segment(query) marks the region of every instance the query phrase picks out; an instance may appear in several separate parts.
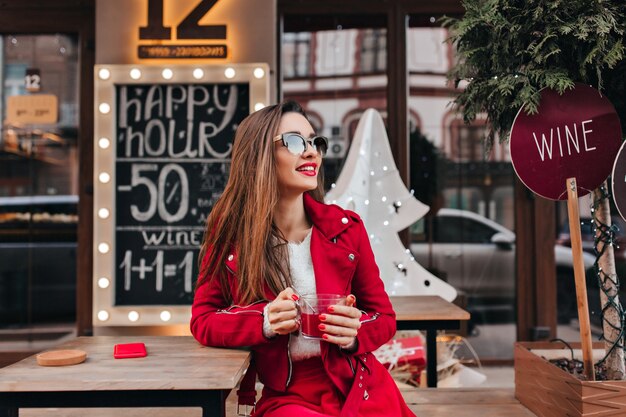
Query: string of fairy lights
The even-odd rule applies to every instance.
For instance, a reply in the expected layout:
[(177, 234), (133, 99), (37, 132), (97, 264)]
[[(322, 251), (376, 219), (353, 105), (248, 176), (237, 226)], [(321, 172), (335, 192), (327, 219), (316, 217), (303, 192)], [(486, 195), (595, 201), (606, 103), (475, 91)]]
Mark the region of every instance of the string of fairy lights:
[[(607, 339), (604, 329), (600, 338), (611, 344), (610, 349), (606, 350), (606, 354), (596, 365), (602, 365), (615, 349), (625, 349), (624, 343), (626, 314), (624, 309), (619, 300), (619, 295), (620, 283), (617, 274), (607, 274), (599, 265), (599, 261), (609, 247), (620, 247), (616, 244), (615, 235), (619, 230), (617, 226), (613, 224), (609, 226), (599, 220), (596, 214), (601, 203), (605, 200), (611, 197), (604, 184), (598, 188), (600, 194), (600, 198), (596, 198), (591, 208), (592, 220), (591, 219), (594, 236), (594, 251), (596, 258), (594, 265), (594, 269), (599, 287), (606, 297), (606, 302), (601, 308), (601, 316), (603, 324), (603, 330), (607, 325), (612, 329), (618, 331), (618, 336), (613, 340)], [(606, 313), (611, 310), (615, 311), (620, 323), (618, 324), (613, 323), (606, 319)]]
[[(414, 198), (414, 190), (410, 189), (410, 195), (404, 198), (389, 199), (385, 194), (380, 197), (380, 202), (386, 206), (388, 212), (388, 216), (398, 214), (403, 204)], [(345, 199), (346, 205), (341, 200), (333, 199), (328, 203), (337, 204), (347, 207), (358, 200), (362, 201), (364, 205), (368, 206), (372, 203), (371, 196), (361, 193), (352, 191)], [(369, 175), (375, 177), (375, 184), (380, 188), (382, 185), (382, 180), (394, 174), (399, 174), (398, 168), (390, 169), (385, 165), (380, 169), (383, 173), (378, 176), (375, 170), (371, 169)], [(406, 262), (417, 262), (409, 249), (405, 249), (405, 254), (404, 261), (398, 262), (394, 261), (393, 263), (397, 270), (406, 275)], [(377, 244), (382, 242), (379, 236), (374, 233), (370, 233), (369, 235), (371, 242)], [(387, 217), (381, 222), (385, 228), (391, 224)], [(331, 183), (331, 189), (335, 188), (337, 184)], [(376, 151), (375, 156), (380, 155)], [(363, 150), (360, 154), (363, 155)]]
[[(355, 209), (359, 206), (369, 206), (370, 212), (379, 214), (381, 218), (372, 220), (383, 223), (377, 227), (375, 225), (369, 232), (369, 237), (373, 246), (383, 244), (382, 234), (385, 228), (393, 226), (393, 216), (400, 214), (401, 208), (414, 198), (414, 190), (407, 190), (406, 196), (393, 198), (390, 194), (396, 194), (391, 190), (385, 190), (386, 180), (399, 173), (397, 167), (385, 165), (375, 167), (364, 163), (357, 166), (361, 176), (355, 175), (360, 178), (368, 178), (378, 191), (378, 193), (371, 193), (363, 190), (359, 187), (353, 187), (348, 194), (337, 199), (331, 198), (328, 203), (341, 205), (350, 209)], [(406, 278), (408, 273), (408, 264), (417, 262), (410, 250), (406, 247), (401, 257), (398, 253), (393, 260), (386, 260), (392, 263), (397, 274)], [(373, 151), (372, 156), (375, 160), (381, 157), (381, 151)], [(365, 157), (366, 153), (364, 149), (359, 149), (359, 157)], [(331, 194), (337, 184), (331, 183)], [(391, 294), (395, 291), (390, 287)], [(374, 226), (370, 220), (370, 225)], [(378, 229), (381, 225), (383, 229)]]

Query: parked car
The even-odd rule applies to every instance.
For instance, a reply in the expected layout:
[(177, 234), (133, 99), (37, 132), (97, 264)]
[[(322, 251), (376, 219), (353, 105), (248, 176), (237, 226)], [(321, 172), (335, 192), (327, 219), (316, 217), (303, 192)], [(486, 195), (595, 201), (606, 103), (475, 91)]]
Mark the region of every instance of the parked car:
[[(468, 308), (479, 321), (498, 322), (515, 321), (515, 233), (494, 221), (471, 211), (447, 208), (439, 210), (434, 218), (424, 219), (423, 228), (419, 233), (412, 233), (411, 251), (418, 262), (464, 293), (468, 301)], [(571, 319), (577, 317), (572, 257), (571, 248), (558, 244), (554, 246), (558, 292), (558, 314), (559, 322), (567, 322)], [(593, 267), (594, 257), (584, 252), (583, 258), (585, 269)]]

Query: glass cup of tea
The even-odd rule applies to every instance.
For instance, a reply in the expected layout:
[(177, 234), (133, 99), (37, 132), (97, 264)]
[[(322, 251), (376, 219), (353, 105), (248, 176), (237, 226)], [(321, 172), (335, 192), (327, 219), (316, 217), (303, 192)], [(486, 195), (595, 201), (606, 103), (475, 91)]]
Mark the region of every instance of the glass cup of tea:
[(320, 320), (318, 315), (328, 313), (328, 307), (334, 305), (346, 305), (346, 296), (335, 294), (304, 294), (299, 297), (298, 303), (300, 314), (301, 331), (303, 336), (308, 339), (312, 339), (321, 340), (323, 332), (319, 328)]

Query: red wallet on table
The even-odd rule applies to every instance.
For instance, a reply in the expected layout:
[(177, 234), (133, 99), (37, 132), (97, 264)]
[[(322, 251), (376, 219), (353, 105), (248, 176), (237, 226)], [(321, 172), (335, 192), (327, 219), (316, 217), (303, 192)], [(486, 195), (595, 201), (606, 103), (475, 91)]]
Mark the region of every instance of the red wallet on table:
[(134, 358), (143, 357), (147, 356), (146, 348), (144, 343), (128, 343), (126, 344), (116, 344), (114, 347), (114, 358), (118, 359), (127, 358)]

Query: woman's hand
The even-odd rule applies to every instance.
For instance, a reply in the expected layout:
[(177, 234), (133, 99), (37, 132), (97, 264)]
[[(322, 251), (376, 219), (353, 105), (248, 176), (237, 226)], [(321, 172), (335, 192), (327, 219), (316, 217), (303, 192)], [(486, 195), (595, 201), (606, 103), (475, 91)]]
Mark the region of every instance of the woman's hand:
[(328, 313), (319, 315), (321, 323), (318, 328), (323, 332), (322, 338), (327, 342), (339, 345), (342, 349), (352, 350), (356, 350), (356, 337), (361, 326), (360, 318), (362, 314), (361, 311), (354, 307), (356, 300), (355, 296), (351, 294), (346, 297), (346, 305), (336, 305), (328, 307)]
[(288, 287), (280, 293), (278, 295), (268, 306), (268, 317), (271, 329), (271, 330), (277, 334), (283, 335), (291, 333), (298, 330), (300, 326), (297, 317), (297, 313), (296, 301), (298, 300), (298, 296), (294, 293), (293, 289)]

